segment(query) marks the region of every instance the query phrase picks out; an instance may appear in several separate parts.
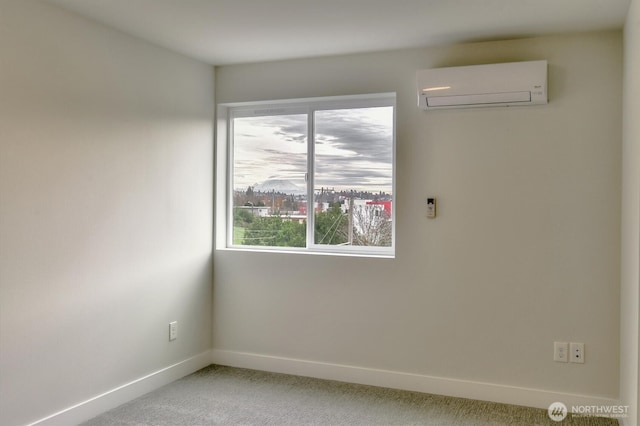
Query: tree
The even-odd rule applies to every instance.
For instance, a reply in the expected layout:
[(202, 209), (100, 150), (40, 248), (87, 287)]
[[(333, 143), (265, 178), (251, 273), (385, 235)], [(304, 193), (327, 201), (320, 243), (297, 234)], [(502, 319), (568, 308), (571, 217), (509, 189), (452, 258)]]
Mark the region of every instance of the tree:
[[(331, 245), (376, 246), (382, 247), (391, 246), (392, 238), (392, 223), (388, 213), (379, 206), (373, 205), (356, 206), (348, 213), (343, 213), (339, 203), (332, 203), (328, 211), (315, 213), (314, 241), (316, 244)], [(306, 221), (298, 222), (285, 217), (276, 216), (268, 217), (255, 217), (249, 211), (237, 208), (234, 212), (234, 225), (244, 229), (241, 244), (259, 246), (300, 247), (306, 247)], [(350, 214), (352, 225), (352, 242), (349, 241), (349, 228)]]
[(306, 222), (301, 223), (291, 220), (285, 220), (280, 217), (260, 217), (255, 219), (248, 227), (245, 232), (243, 240), (244, 245), (274, 246), (291, 247), (306, 247)]
[(342, 211), (339, 203), (331, 203), (329, 210), (315, 214), (315, 235), (314, 239), (316, 244), (338, 245), (343, 244), (348, 242), (348, 217)]
[(392, 224), (388, 212), (374, 205), (365, 205), (353, 209), (353, 245), (362, 246), (391, 246), (392, 238)]
[(247, 227), (251, 223), (252, 223), (254, 219), (254, 215), (249, 210), (240, 208), (234, 208), (234, 226), (241, 227)]

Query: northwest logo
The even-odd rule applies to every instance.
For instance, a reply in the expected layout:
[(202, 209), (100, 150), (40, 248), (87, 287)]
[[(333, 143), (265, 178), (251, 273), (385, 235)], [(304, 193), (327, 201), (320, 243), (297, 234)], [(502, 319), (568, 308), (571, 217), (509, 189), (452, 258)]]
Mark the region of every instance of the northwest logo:
[(563, 420), (567, 417), (568, 412), (567, 407), (563, 403), (559, 402), (554, 402), (549, 406), (548, 411), (548, 416), (554, 421), (559, 422)]

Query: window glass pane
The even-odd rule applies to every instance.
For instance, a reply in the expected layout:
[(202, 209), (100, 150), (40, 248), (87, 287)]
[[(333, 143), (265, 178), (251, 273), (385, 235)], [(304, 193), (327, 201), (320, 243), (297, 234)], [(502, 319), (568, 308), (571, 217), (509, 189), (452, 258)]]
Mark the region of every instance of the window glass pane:
[(307, 166), (307, 114), (302, 114), (248, 117), (240, 117), (233, 119), (233, 132), (232, 136), (233, 152), (233, 245), (296, 247), (306, 247), (306, 217), (307, 189), (305, 177)]
[(314, 213), (315, 225), (314, 244), (362, 246), (392, 246), (392, 231), (393, 127), (393, 107), (381, 107), (320, 110), (315, 112), (314, 147), (315, 151), (314, 164), (315, 171), (314, 184)]

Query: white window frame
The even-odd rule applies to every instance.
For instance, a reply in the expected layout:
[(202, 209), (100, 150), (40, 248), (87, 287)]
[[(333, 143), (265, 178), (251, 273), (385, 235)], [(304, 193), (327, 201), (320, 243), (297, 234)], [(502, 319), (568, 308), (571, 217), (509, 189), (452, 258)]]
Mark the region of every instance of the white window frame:
[[(217, 112), (216, 139), (216, 172), (215, 247), (219, 250), (289, 253), (299, 253), (333, 255), (346, 255), (374, 257), (395, 257), (396, 219), (396, 93), (382, 93), (376, 94), (267, 101), (218, 104)], [(314, 118), (314, 111), (355, 108), (378, 107), (393, 106), (392, 159), (392, 239), (391, 246), (386, 247), (366, 246), (342, 246), (318, 244), (314, 243), (315, 217), (313, 208), (307, 208), (306, 234), (306, 247), (281, 247), (233, 245), (233, 151), (232, 147), (233, 119), (239, 117), (303, 113), (308, 115), (307, 133), (309, 137), (307, 141), (307, 205), (312, 207), (314, 198), (315, 161)]]

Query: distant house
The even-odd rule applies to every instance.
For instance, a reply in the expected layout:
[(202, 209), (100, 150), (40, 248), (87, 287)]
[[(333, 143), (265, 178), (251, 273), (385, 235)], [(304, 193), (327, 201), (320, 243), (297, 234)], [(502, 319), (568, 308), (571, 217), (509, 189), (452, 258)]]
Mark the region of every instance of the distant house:
[(251, 212), (254, 216), (261, 217), (266, 217), (270, 215), (270, 208), (266, 206), (237, 206), (234, 208), (239, 209), (246, 210), (251, 211)]
[(386, 213), (387, 217), (391, 217), (392, 211), (392, 201), (367, 201), (366, 204), (367, 205), (381, 206), (382, 210)]
[[(327, 211), (329, 209), (330, 203), (326, 202), (314, 202), (314, 206), (315, 210), (316, 213), (321, 212)], [(298, 213), (302, 215), (306, 215), (307, 213), (307, 205), (306, 201), (304, 202), (300, 202), (298, 205)]]

